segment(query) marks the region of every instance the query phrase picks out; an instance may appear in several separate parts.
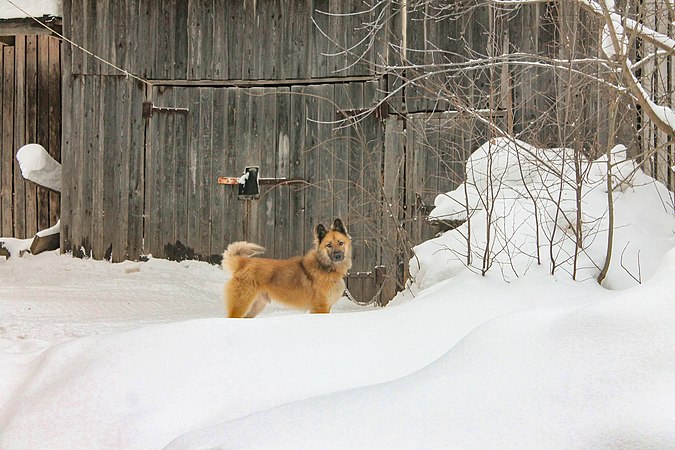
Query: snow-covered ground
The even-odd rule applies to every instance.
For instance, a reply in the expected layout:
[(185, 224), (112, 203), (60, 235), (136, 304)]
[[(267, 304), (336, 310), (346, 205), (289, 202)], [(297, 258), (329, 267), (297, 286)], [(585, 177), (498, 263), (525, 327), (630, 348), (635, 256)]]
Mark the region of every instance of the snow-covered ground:
[[(550, 233), (567, 225), (550, 219), (552, 193), (569, 196), (569, 192), (551, 192), (551, 184), (530, 175), (530, 194), (524, 195), (521, 184), (508, 161), (515, 144), (501, 144), (474, 152), (472, 186), (484, 186), (479, 157), (491, 152), (493, 174), (505, 184), (496, 198), (500, 211), (510, 211), (491, 226), (481, 219), (485, 213), (477, 203), (472, 213), (472, 247), (477, 255), (487, 247), (494, 253), (494, 266), (481, 277), (482, 259), (476, 257), (468, 269), (461, 258), (463, 227), (418, 246), (417, 282), (385, 308), (360, 308), (343, 298), (329, 315), (309, 315), (271, 306), (257, 319), (225, 319), (221, 291), (227, 276), (220, 268), (199, 262), (171, 262), (155, 259), (117, 264), (72, 258), (52, 252), (0, 260), (0, 449), (145, 449), (268, 448), (272, 449), (585, 448), (675, 448), (675, 225), (667, 191), (639, 171), (631, 184), (613, 195), (621, 228), (615, 244), (625, 260), (612, 266), (605, 288), (595, 282), (605, 240), (602, 222), (606, 216), (601, 170), (590, 178), (583, 208), (589, 224), (579, 281), (571, 280), (569, 259), (563, 258), (553, 276), (549, 256), (569, 253), (570, 234)], [(554, 238), (542, 242), (540, 266), (533, 262), (532, 194), (537, 193), (540, 233)], [(447, 200), (461, 198), (459, 191), (438, 198), (436, 217), (463, 213)], [(484, 239), (488, 225), (511, 238), (493, 245)], [(512, 254), (513, 264), (508, 265), (503, 253)]]

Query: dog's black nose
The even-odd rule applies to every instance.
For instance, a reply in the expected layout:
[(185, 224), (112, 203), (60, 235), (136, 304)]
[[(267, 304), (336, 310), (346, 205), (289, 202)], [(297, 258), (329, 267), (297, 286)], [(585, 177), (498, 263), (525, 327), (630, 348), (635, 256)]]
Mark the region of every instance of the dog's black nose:
[(344, 258), (344, 253), (340, 252), (334, 252), (333, 254), (332, 252), (331, 258), (333, 262), (339, 262), (343, 260)]

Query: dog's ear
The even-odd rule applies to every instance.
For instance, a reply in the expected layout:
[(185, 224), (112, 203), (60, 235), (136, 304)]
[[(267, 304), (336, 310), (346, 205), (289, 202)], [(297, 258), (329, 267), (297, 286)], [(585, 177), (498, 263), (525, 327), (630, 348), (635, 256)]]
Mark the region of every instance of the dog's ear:
[(342, 219), (336, 218), (332, 226), (331, 227), (332, 230), (337, 231), (343, 234), (348, 235), (348, 233), (344, 225), (341, 220)]
[(317, 241), (319, 243), (321, 242), (328, 232), (327, 228), (322, 224), (317, 224), (314, 229), (314, 234)]

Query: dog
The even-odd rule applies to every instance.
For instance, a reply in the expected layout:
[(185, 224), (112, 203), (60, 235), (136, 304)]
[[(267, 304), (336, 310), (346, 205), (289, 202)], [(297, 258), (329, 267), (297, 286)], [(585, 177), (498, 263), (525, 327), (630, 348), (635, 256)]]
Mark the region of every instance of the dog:
[(314, 247), (304, 255), (285, 259), (252, 258), (265, 252), (265, 248), (259, 245), (243, 241), (231, 243), (223, 254), (222, 268), (231, 272), (232, 276), (225, 286), (224, 290), (227, 313), (230, 318), (255, 317), (273, 300), (290, 307), (307, 310), (311, 313), (328, 313), (345, 291), (344, 278), (352, 264), (352, 240), (339, 217), (328, 230), (323, 224), (317, 224), (314, 228)]

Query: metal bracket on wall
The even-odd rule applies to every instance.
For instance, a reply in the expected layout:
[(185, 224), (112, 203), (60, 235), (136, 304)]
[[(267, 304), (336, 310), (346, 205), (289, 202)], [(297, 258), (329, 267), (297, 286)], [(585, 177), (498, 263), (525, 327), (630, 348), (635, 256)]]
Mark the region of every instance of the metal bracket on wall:
[(187, 114), (190, 110), (188, 108), (174, 107), (163, 107), (157, 106), (152, 102), (144, 102), (142, 110), (143, 114), (143, 118), (151, 118), (154, 112), (170, 112)]
[(254, 200), (260, 198), (259, 184), (268, 184), (275, 185), (301, 183), (308, 183), (304, 180), (298, 179), (289, 179), (284, 177), (276, 178), (262, 178), (258, 176), (259, 172), (259, 166), (250, 166), (245, 168), (244, 174), (239, 177), (218, 177), (217, 182), (224, 185), (238, 185), (238, 198), (241, 200)]

